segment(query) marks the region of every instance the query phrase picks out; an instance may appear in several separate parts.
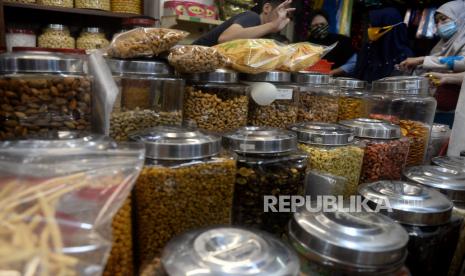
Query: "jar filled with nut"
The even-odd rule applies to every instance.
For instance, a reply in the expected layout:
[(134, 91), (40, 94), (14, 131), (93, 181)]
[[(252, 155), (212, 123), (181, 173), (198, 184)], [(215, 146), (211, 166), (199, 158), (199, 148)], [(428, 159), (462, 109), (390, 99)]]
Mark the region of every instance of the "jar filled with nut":
[(427, 78), (419, 77), (392, 77), (373, 82), (372, 88), (372, 92), (369, 97), (369, 113), (372, 118), (388, 119), (393, 123), (400, 124), (404, 136), (408, 137), (411, 143), (407, 166), (422, 165), (426, 154), (429, 142), (430, 133), (432, 126), (436, 108), (436, 100), (430, 96), (429, 89), (429, 82)]
[(91, 79), (84, 73), (85, 63), (85, 56), (77, 54), (67, 54), (52, 52), (19, 52), (7, 53), (0, 55), (0, 140), (25, 138), (42, 133), (60, 130), (74, 130), (84, 132), (90, 130), (92, 97), (92, 90)]
[(329, 75), (325, 75), (312, 73), (294, 73), (293, 78), (294, 82), (296, 82), (300, 89), (299, 98), (299, 103), (298, 122), (303, 122), (307, 121), (312, 122), (324, 122), (333, 123), (337, 122), (338, 116), (338, 100), (339, 94), (335, 86), (329, 84), (331, 79)]
[(40, 5), (55, 6), (69, 8), (73, 8), (73, 0), (39, 0), (35, 1)]
[(75, 40), (70, 34), (68, 27), (60, 24), (49, 24), (43, 31), (43, 32), (38, 38), (38, 47), (47, 48), (68, 48), (70, 49), (75, 48)]
[(111, 7), (110, 6), (110, 0), (75, 0), (75, 8), (97, 9), (101, 10), (110, 11)]
[(250, 86), (244, 84), (238, 83), (238, 76), (236, 72), (227, 70), (220, 69), (209, 73), (196, 74), (187, 76), (189, 80), (185, 93), (184, 120), (186, 125), (206, 130), (220, 133), (233, 130), (247, 125)]
[(346, 178), (346, 185), (338, 191), (334, 191), (335, 195), (349, 196), (356, 195), (363, 162), (364, 152), (364, 148), (362, 143), (354, 143), (354, 130), (350, 128), (335, 124), (325, 123), (318, 123), (304, 122), (291, 126), (290, 130), (296, 132), (299, 144), (299, 148), (308, 154), (309, 169)]
[(335, 80), (335, 84), (340, 91), (339, 103), (338, 116), (338, 121), (343, 120), (348, 120), (360, 118), (364, 118), (368, 116), (367, 108), (366, 91), (367, 82), (355, 79), (347, 78), (338, 78)]
[(161, 125), (182, 125), (182, 113), (184, 89), (184, 81), (178, 78), (172, 77), (173, 71), (166, 63), (153, 60), (124, 60), (108, 59), (107, 61), (120, 90), (110, 117), (110, 136), (117, 141), (127, 141), (130, 133)]
[(307, 163), (307, 155), (297, 150), (297, 144), (296, 135), (292, 132), (275, 128), (263, 127), (245, 127), (223, 136), (223, 144), (227, 150), (236, 154), (237, 163), (236, 182), (234, 195), (233, 224), (240, 226), (255, 228), (270, 232), (278, 236), (284, 234), (286, 226), (292, 213), (264, 212), (264, 195), (283, 196), (303, 195), (304, 182)]
[(113, 12), (122, 13), (126, 13), (141, 14), (142, 12), (143, 5), (142, 0), (111, 0), (111, 11)]
[(402, 170), (405, 168), (407, 156), (409, 151), (409, 139), (401, 136), (401, 131), (399, 126), (379, 120), (359, 118), (360, 119), (341, 121), (340, 124), (354, 128), (356, 137), (366, 145), (361, 176), (360, 183), (366, 183), (381, 180), (400, 180), (402, 176)]
[(110, 42), (106, 39), (105, 34), (100, 28), (94, 27), (87, 27), (89, 28), (84, 28), (81, 33), (79, 38), (77, 39), (76, 46), (78, 49), (82, 49), (87, 50), (104, 48), (108, 46)]
[(221, 141), (220, 137), (195, 130), (178, 127), (160, 126), (130, 136), (132, 140), (145, 142), (146, 148), (146, 164), (137, 180), (134, 193), (135, 209), (138, 265), (143, 266), (159, 256), (166, 243), (175, 236), (183, 232), (197, 228), (215, 225), (229, 225), (232, 206), (236, 169), (236, 164), (234, 160), (223, 155), (219, 157), (221, 146)]
[(274, 71), (256, 74), (244, 74), (242, 79), (250, 83), (252, 87), (248, 120), (248, 124), (254, 126), (264, 126), (281, 128), (285, 128), (297, 122), (298, 100), (298, 87), (291, 84), (291, 76), (289, 72)]

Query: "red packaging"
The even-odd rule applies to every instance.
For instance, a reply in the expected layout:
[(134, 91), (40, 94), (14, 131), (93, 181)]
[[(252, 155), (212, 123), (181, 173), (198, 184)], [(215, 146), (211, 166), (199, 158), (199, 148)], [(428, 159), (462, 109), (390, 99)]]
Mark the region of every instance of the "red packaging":
[(187, 14), (185, 4), (187, 3), (183, 1), (166, 1), (164, 4), (164, 14), (165, 16), (176, 15), (185, 15)]
[(199, 3), (193, 2), (185, 2), (185, 6), (186, 10), (188, 16), (196, 17), (205, 18), (206, 14), (206, 9), (205, 5)]
[(215, 6), (206, 6), (205, 9), (205, 18), (212, 19), (217, 19), (217, 11)]

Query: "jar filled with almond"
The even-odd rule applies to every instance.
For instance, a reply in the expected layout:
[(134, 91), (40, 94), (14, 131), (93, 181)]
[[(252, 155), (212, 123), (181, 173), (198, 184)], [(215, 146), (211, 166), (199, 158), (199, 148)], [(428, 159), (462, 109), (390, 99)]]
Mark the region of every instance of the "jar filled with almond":
[(359, 118), (363, 118), (368, 116), (367, 109), (366, 90), (367, 82), (355, 79), (347, 78), (338, 78), (335, 80), (335, 84), (340, 91), (339, 103), (338, 116), (338, 121), (345, 120), (349, 120)]
[(67, 26), (59, 24), (49, 24), (43, 31), (43, 32), (38, 38), (38, 47), (49, 48), (62, 48), (71, 49), (75, 48), (75, 39), (71, 35), (69, 30)]

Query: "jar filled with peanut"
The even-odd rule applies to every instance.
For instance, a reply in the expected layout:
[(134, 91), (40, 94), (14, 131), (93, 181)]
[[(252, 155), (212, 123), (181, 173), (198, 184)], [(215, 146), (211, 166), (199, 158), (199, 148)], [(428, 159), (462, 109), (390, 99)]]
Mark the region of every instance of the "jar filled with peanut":
[(94, 27), (89, 27), (83, 29), (79, 37), (76, 42), (76, 46), (78, 49), (82, 49), (87, 50), (104, 48), (108, 46), (110, 42), (106, 39), (105, 34), (100, 28)]
[(40, 5), (55, 6), (69, 8), (73, 8), (73, 0), (39, 0), (35, 1)]
[(111, 0), (75, 0), (75, 8), (97, 9), (102, 10), (109, 11), (111, 10), (110, 1)]
[(365, 90), (366, 88), (367, 82), (355, 79), (347, 78), (338, 78), (335, 80), (335, 84), (340, 91), (339, 103), (338, 116), (338, 121), (345, 120), (349, 120), (359, 118), (363, 118), (368, 116), (367, 109), (367, 102), (366, 98), (367, 94)]
[(126, 13), (141, 14), (142, 12), (143, 5), (142, 0), (111, 0), (111, 11), (113, 12), (122, 13)]
[(70, 34), (69, 28), (64, 25), (58, 24), (49, 24), (43, 31), (43, 32), (38, 38), (38, 47), (47, 48), (66, 48), (70, 49), (75, 48), (75, 40)]

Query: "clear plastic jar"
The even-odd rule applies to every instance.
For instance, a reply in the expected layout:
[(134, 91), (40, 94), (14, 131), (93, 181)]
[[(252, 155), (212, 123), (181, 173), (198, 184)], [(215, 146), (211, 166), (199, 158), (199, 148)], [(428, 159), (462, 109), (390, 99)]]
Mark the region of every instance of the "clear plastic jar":
[(53, 52), (41, 52), (37, 50), (31, 51), (7, 53), (0, 55), (0, 111), (0, 140), (26, 138), (32, 135), (59, 130), (66, 130), (89, 131), (91, 127), (92, 87), (91, 80), (85, 73), (85, 56), (78, 54), (68, 54)]
[(37, 4), (41, 5), (54, 6), (69, 8), (73, 8), (73, 0), (36, 0)]
[(30, 29), (22, 28), (8, 28), (6, 31), (6, 44), (7, 50), (11, 52), (14, 46), (15, 47), (36, 47), (36, 36), (34, 30)]
[(451, 130), (448, 125), (438, 124), (433, 124), (431, 132), (431, 138), (429, 142), (429, 146), (427, 152), (427, 156), (426, 156), (424, 164), (428, 165), (431, 164), (433, 158), (438, 156), (445, 155), (446, 151), (449, 141)]
[(436, 100), (429, 94), (429, 83), (428, 79), (421, 77), (392, 77), (373, 82), (372, 87), (372, 93), (369, 98), (369, 113), (372, 118), (388, 120), (401, 126), (403, 135), (409, 138), (411, 142), (407, 165), (411, 166), (423, 164), (426, 154), (428, 146), (430, 134), (436, 109)]
[(291, 79), (290, 73), (277, 71), (257, 74), (254, 75), (250, 74), (244, 75), (243, 80), (248, 82), (252, 86), (251, 97), (251, 101), (248, 121), (249, 125), (258, 126), (263, 126), (285, 128), (297, 122), (298, 110), (298, 87), (290, 83)]
[(296, 132), (298, 139), (300, 149), (308, 154), (308, 169), (342, 177), (346, 179), (345, 186), (339, 191), (335, 191), (335, 196), (340, 195), (345, 196), (356, 195), (363, 163), (364, 151), (363, 145), (359, 143), (354, 143), (354, 131), (350, 128), (335, 124), (325, 123), (300, 123), (290, 127), (290, 130)]
[(165, 63), (157, 61), (130, 61), (109, 59), (108, 63), (112, 71), (114, 77), (120, 89), (120, 92), (115, 103), (110, 119), (110, 137), (118, 141), (123, 141), (128, 140), (129, 133), (161, 125), (182, 125), (182, 114), (184, 91), (184, 80), (173, 77), (171, 68)]
[(291, 132), (274, 128), (260, 127), (245, 127), (223, 136), (223, 143), (228, 150), (236, 154), (237, 167), (234, 203), (232, 216), (234, 225), (260, 229), (280, 236), (285, 233), (285, 229), (290, 217), (290, 213), (264, 212), (264, 196), (282, 196), (303, 195), (303, 187), (307, 162), (306, 155), (298, 151), (296, 145), (296, 135)]
[(329, 84), (331, 79), (329, 75), (316, 74), (312, 73), (297, 73), (292, 76), (294, 81), (300, 88), (299, 99), (299, 103), (298, 122), (320, 122), (335, 123), (338, 119), (338, 100), (339, 94), (335, 86)]
[(109, 11), (111, 10), (110, 1), (111, 0), (75, 0), (75, 8), (97, 9), (102, 10)]
[(194, 75), (186, 77), (190, 80), (186, 88), (184, 103), (184, 121), (186, 125), (206, 130), (220, 133), (234, 130), (247, 125), (249, 101), (250, 87), (244, 84), (238, 83), (238, 75), (236, 72), (224, 70), (218, 70), (214, 72)]
[(66, 48), (71, 49), (75, 48), (75, 40), (70, 34), (68, 27), (60, 24), (49, 24), (43, 31), (43, 32), (38, 38), (38, 47), (47, 48)]
[(105, 34), (100, 28), (94, 27), (89, 27), (83, 29), (79, 37), (76, 42), (76, 48), (81, 49), (87, 50), (104, 48), (108, 46), (110, 42), (106, 39)]
[(366, 90), (367, 82), (359, 80), (348, 78), (338, 78), (335, 80), (335, 84), (340, 90), (338, 113), (338, 121), (344, 120), (348, 120), (360, 118), (365, 118), (368, 116), (367, 107), (368, 107), (367, 102), (366, 96), (367, 96)]
[(143, 6), (142, 0), (111, 0), (111, 11), (114, 12), (121, 13), (125, 13), (142, 14)]
[(134, 192), (136, 227), (136, 238), (138, 242), (138, 262), (139, 267), (151, 261), (160, 254), (166, 243), (174, 237), (188, 230), (215, 225), (226, 225), (231, 223), (230, 215), (232, 207), (236, 166), (235, 161), (225, 155), (219, 156), (221, 148), (221, 141), (220, 137), (203, 133), (199, 131), (177, 127), (166, 127), (160, 126), (130, 136), (133, 140), (145, 142), (146, 147), (146, 164), (137, 180)]

